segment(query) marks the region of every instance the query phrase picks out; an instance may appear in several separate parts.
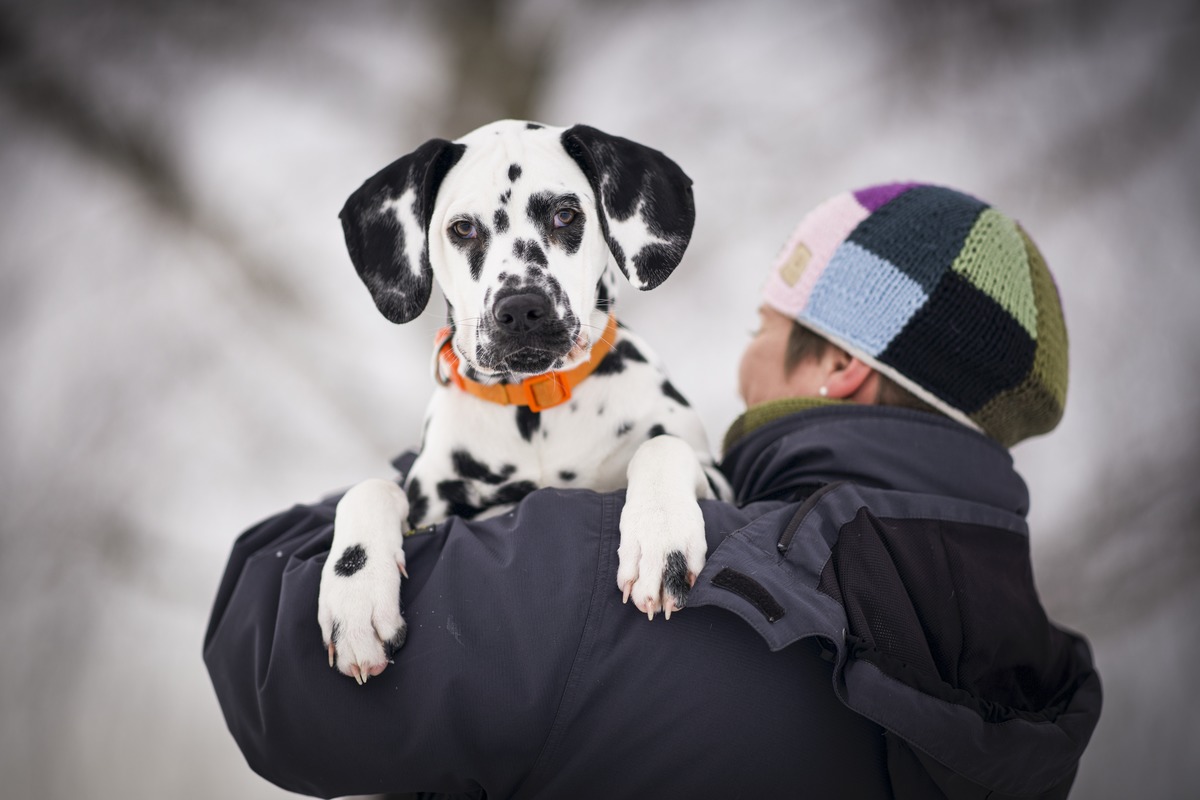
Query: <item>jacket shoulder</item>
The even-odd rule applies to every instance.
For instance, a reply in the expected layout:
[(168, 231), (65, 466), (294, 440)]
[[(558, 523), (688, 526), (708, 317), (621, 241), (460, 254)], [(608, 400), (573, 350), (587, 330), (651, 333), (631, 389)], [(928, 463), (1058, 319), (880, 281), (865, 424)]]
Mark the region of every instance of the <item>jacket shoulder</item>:
[(1050, 623), (1040, 603), (1033, 580), (1025, 519), (985, 504), (942, 496), (873, 489), (849, 483), (831, 483), (802, 501), (763, 515), (731, 536), (714, 552), (693, 593), (691, 603), (719, 605), (741, 615), (776, 651), (804, 638), (818, 638), (835, 667), (835, 689), (845, 705), (885, 727), (893, 741), (888, 755), (913, 769), (896, 771), (933, 780), (948, 797), (972, 796), (952, 787), (983, 787), (1000, 795), (1044, 796), (1070, 781), (1099, 714), (1100, 688), (1086, 641)]

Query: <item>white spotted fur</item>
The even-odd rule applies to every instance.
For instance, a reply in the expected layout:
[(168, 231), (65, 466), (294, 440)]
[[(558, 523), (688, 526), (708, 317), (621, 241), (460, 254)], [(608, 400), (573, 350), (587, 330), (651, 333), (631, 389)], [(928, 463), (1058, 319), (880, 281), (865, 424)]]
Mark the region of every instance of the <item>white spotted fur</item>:
[[(625, 591), (644, 614), (675, 610), (662, 592), (663, 570), (669, 552), (684, 552), (688, 571), (694, 577), (704, 565), (706, 543), (698, 499), (711, 497), (709, 478), (728, 496), (727, 486), (713, 464), (703, 426), (692, 409), (663, 394), (664, 371), (644, 341), (622, 328), (616, 340), (630, 342), (647, 361), (627, 360), (620, 374), (590, 377), (576, 387), (570, 402), (541, 412), (539, 429), (527, 442), (516, 427), (516, 408), (485, 402), (451, 387), (437, 386), (432, 395), (422, 449), (407, 478), (417, 482), (431, 505), (425, 521), (444, 520), (448, 508), (435, 493), (438, 482), (455, 477), (450, 454), (462, 448), (495, 472), (508, 463), (516, 469), (505, 482), (530, 481), (541, 487), (555, 486), (609, 491), (629, 486), (622, 518), (616, 589)], [(489, 312), (483, 299), (498, 287), (500, 274), (522, 267), (513, 263), (511, 242), (517, 237), (538, 238), (523, 211), (529, 194), (536, 191), (573, 192), (583, 201), (587, 224), (582, 244), (574, 256), (550, 247), (548, 271), (559, 279), (587, 346), (563, 364), (565, 370), (584, 360), (604, 329), (607, 313), (595, 307), (597, 281), (604, 276), (613, 295), (615, 263), (598, 225), (599, 213), (585, 176), (559, 145), (560, 127), (529, 131), (521, 121), (488, 125), (459, 140), (468, 148), (440, 185), (427, 242), (433, 273), (454, 312), (454, 349), (464, 363), (472, 363), (477, 341), (477, 320)], [(406, 494), (390, 481), (368, 480), (352, 488), (338, 505), (333, 545), (322, 576), (318, 618), (327, 646), (332, 644), (335, 621), (339, 630), (336, 650), (329, 648), (339, 670), (361, 681), (384, 670), (389, 656), (384, 645), (403, 629), (398, 600), (403, 554), (401, 530), (410, 510)], [(458, 214), (473, 213), (490, 222), (501, 194), (511, 189), (508, 232), (493, 239), (479, 281), (471, 280), (466, 257), (447, 240), (446, 227)], [(340, 554), (357, 543), (367, 552), (367, 566), (348, 578), (333, 573)], [(408, 192), (390, 204), (410, 246), (418, 240)], [(637, 213), (619, 225), (626, 230), (642, 225), (633, 241), (655, 241)], [(510, 164), (520, 164), (522, 176), (513, 184), (506, 175)], [(661, 424), (670, 435), (647, 439), (654, 424)]]

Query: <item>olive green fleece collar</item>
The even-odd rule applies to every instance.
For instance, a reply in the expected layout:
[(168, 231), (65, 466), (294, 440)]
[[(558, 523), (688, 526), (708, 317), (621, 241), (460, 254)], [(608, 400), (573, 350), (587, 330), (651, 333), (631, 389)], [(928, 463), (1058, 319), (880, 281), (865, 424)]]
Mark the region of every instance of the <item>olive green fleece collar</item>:
[(806, 397), (791, 397), (766, 402), (750, 407), (732, 423), (724, 438), (722, 452), (727, 453), (737, 440), (757, 429), (775, 420), (794, 413), (819, 407), (844, 404), (848, 401), (835, 399)]

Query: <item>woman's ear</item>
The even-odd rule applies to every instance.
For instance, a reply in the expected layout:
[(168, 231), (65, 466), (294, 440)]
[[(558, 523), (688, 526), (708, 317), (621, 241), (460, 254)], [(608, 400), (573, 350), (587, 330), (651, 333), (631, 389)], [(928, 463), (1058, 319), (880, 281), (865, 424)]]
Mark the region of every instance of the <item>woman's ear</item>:
[(878, 373), (870, 366), (861, 360), (835, 347), (830, 349), (826, 356), (830, 360), (824, 384), (826, 392), (823, 396), (867, 404), (874, 404), (878, 390)]

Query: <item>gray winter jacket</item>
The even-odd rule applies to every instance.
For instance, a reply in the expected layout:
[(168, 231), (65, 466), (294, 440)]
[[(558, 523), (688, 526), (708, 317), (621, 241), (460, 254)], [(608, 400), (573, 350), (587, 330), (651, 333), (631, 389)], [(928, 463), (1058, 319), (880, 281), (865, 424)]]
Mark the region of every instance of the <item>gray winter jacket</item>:
[(247, 531), (234, 546), (206, 634), (204, 654), (227, 723), (252, 768), (285, 789), (319, 796), (419, 791), (470, 797), (745, 797), (950, 798), (1065, 797), (1100, 712), (1100, 687), (1085, 640), (1048, 622), (1036, 595), (1029, 559), (1026, 490), (1003, 447), (947, 419), (901, 409), (834, 405), (787, 416), (744, 435), (723, 463), (742, 505), (703, 502), (710, 552), (684, 612), (651, 622), (622, 601), (614, 579), (622, 494), (546, 489), (530, 494), (511, 514), (483, 522), (450, 521), (405, 542), (411, 579), (401, 588), (409, 638), (385, 673), (363, 687), (329, 669), (316, 622), (316, 592), (330, 542), (335, 498), (279, 514)]

